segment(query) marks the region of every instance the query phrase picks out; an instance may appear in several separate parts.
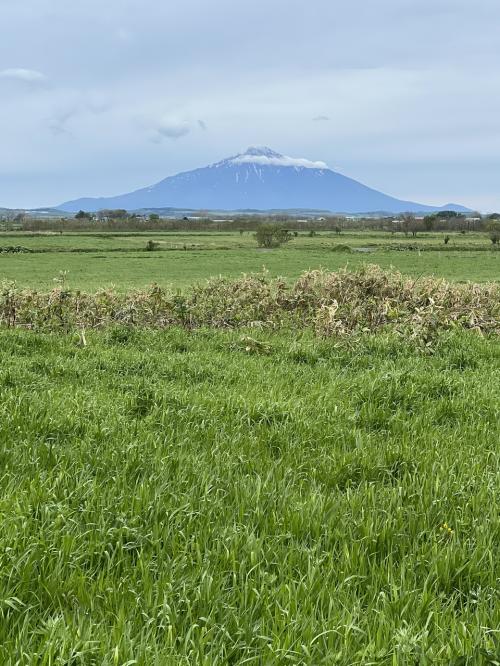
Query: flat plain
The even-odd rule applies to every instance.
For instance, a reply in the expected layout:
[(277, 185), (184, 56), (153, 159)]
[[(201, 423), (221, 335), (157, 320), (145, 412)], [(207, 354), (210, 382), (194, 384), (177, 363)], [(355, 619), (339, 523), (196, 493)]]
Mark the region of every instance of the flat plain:
[[(444, 233), (427, 233), (415, 238), (381, 232), (344, 232), (340, 237), (331, 232), (321, 232), (311, 239), (305, 231), (281, 248), (267, 250), (258, 248), (252, 233), (170, 233), (54, 234), (0, 233), (0, 248), (20, 246), (32, 250), (37, 254), (0, 253), (0, 280), (17, 282), (21, 286), (50, 289), (61, 272), (65, 272), (67, 284), (78, 289), (95, 290), (113, 285), (120, 290), (143, 288), (152, 283), (182, 287), (216, 276), (236, 277), (242, 274), (268, 270), (271, 275), (294, 279), (306, 270), (320, 268), (335, 270), (345, 267), (356, 269), (367, 264), (376, 264), (384, 268), (393, 268), (407, 275), (433, 275), (456, 281), (488, 282), (500, 280), (500, 252), (493, 250), (486, 233), (450, 234), (448, 246), (443, 243)], [(144, 250), (149, 239), (158, 244), (158, 250), (150, 252)]]
[[(120, 292), (157, 282), (183, 291), (213, 275), (236, 276), (265, 268), (289, 282), (305, 269), (361, 268), (365, 263), (394, 266), (415, 280), (430, 274), (457, 282), (499, 281), (499, 253), (491, 250), (485, 235), (454, 235), (445, 250), (439, 233), (411, 240), (378, 233), (299, 236), (283, 248), (259, 252), (251, 234), (14, 235), (0, 237), (0, 246), (22, 246), (36, 253), (0, 253), (0, 279), (16, 281), (19, 289), (57, 290), (49, 332), (3, 328), (0, 332), (0, 519), (0, 663), (9, 665), (206, 666), (250, 664), (367, 665), (499, 664), (499, 541), (500, 344), (497, 334), (480, 331), (468, 300), (465, 316), (435, 330), (431, 310), (425, 330), (403, 331), (396, 326), (338, 334), (315, 334), (311, 327), (194, 328), (190, 326), (149, 329), (139, 325), (111, 325), (92, 330), (55, 330), (67, 290), (95, 291), (113, 283)], [(12, 285), (4, 285), (2, 305), (12, 319)], [(368, 316), (380, 295), (367, 289)], [(162, 242), (161, 250), (146, 252), (146, 241)], [(186, 302), (180, 297), (173, 303), (180, 313)], [(29, 312), (30, 292), (21, 293)], [(438, 309), (436, 322), (447, 322)]]

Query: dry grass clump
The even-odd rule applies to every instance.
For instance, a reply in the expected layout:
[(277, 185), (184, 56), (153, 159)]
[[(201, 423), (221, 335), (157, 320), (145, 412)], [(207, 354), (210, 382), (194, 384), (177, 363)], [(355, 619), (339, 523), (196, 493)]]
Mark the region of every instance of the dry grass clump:
[(398, 273), (384, 271), (374, 265), (358, 272), (326, 273), (322, 271), (313, 271), (301, 276), (292, 289), (301, 307), (315, 311), (314, 323), (317, 332), (323, 335), (352, 332), (358, 330), (374, 331), (386, 326), (413, 330), (419, 332), (459, 327), (485, 332), (500, 332), (500, 286), (496, 284), (454, 284), (431, 277), (413, 279), (405, 277)]
[(325, 336), (374, 331), (388, 327), (406, 334), (424, 336), (438, 330), (456, 328), (473, 329), (481, 333), (500, 333), (500, 286), (496, 284), (455, 284), (429, 277), (412, 279), (395, 272), (386, 272), (375, 265), (355, 272), (343, 271), (336, 272), (312, 271), (305, 273), (291, 286), (281, 279), (272, 279), (265, 275), (250, 275), (235, 279), (217, 278), (191, 288), (183, 295), (154, 285), (147, 290), (122, 294), (112, 290), (104, 290), (91, 294), (60, 287), (49, 292), (21, 289), (11, 284), (4, 285), (0, 292), (0, 326), (19, 327), (37, 330), (72, 330), (76, 328), (99, 328), (114, 324), (141, 327), (164, 328), (171, 326), (231, 328), (253, 326), (276, 328), (305, 327), (314, 329), (318, 335)]

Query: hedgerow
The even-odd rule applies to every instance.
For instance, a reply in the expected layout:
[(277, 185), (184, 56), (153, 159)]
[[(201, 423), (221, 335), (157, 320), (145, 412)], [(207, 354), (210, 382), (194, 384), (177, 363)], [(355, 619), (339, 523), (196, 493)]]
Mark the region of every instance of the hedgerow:
[(312, 329), (320, 336), (340, 335), (389, 329), (405, 334), (424, 337), (440, 330), (471, 329), (483, 334), (500, 333), (500, 284), (455, 284), (429, 277), (412, 279), (395, 272), (386, 272), (375, 265), (355, 272), (344, 270), (338, 272), (312, 271), (305, 273), (293, 284), (261, 274), (246, 275), (238, 279), (217, 278), (191, 287), (183, 294), (155, 285), (146, 290), (123, 293), (110, 289), (87, 293), (60, 285), (49, 292), (18, 288), (15, 284), (4, 284), (0, 291), (0, 326), (25, 328), (38, 331), (95, 329), (118, 324), (128, 326), (160, 329), (172, 326), (229, 328), (246, 327), (276, 328), (301, 327)]

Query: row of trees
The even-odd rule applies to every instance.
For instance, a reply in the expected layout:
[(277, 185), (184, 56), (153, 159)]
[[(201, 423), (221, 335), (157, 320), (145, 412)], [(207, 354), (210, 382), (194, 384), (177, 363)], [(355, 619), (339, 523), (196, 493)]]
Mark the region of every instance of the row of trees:
[[(495, 214), (487, 217), (469, 218), (458, 214), (448, 215), (443, 217), (439, 214), (430, 215), (423, 218), (417, 218), (413, 215), (409, 214), (404, 214), (394, 224), (398, 226), (397, 231), (402, 231), (406, 235), (411, 234), (414, 238), (421, 232), (429, 232), (435, 230), (442, 230), (446, 231), (450, 230), (459, 231), (464, 234), (470, 231), (481, 231), (488, 232), (493, 244), (499, 243), (500, 225), (500, 215)], [(451, 221), (456, 222), (450, 229), (449, 226)], [(443, 224), (447, 221), (447, 225)]]
[(169, 218), (161, 218), (156, 212), (146, 216), (129, 213), (123, 209), (103, 210), (96, 213), (81, 210), (73, 218), (47, 219), (37, 219), (20, 215), (13, 221), (4, 221), (4, 228), (20, 228), (27, 231), (178, 231), (226, 231), (255, 232), (267, 223), (289, 231), (333, 231), (340, 235), (343, 231), (358, 230), (379, 230), (394, 234), (400, 233), (414, 237), (426, 232), (439, 231), (447, 232), (458, 231), (465, 233), (475, 231), (489, 232), (492, 242), (498, 243), (497, 236), (500, 223), (500, 213), (482, 217), (479, 213), (467, 216), (453, 211), (445, 211), (421, 217), (408, 213), (396, 216), (375, 218), (367, 217), (363, 218), (345, 217), (335, 215), (305, 219), (284, 215), (274, 215), (264, 218), (260, 215), (237, 215), (229, 219), (215, 219), (201, 214), (195, 217)]
[[(255, 236), (258, 246), (264, 248), (269, 248), (278, 247), (287, 242), (297, 235), (297, 231), (293, 232), (288, 229), (284, 228), (278, 224), (261, 224), (257, 229)], [(486, 228), (491, 241), (495, 245), (500, 244), (500, 220), (495, 219), (489, 221)], [(444, 243), (447, 245), (451, 237), (447, 234), (444, 238)], [(415, 227), (413, 230), (413, 236), (417, 236), (417, 231)], [(309, 232), (311, 236), (315, 235), (314, 229)]]

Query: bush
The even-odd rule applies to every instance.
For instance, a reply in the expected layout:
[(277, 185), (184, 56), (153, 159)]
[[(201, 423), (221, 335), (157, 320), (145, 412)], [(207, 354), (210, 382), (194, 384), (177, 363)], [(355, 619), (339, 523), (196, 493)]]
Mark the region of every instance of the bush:
[(75, 220), (92, 220), (92, 214), (88, 212), (81, 210), (75, 215)]
[(284, 229), (280, 226), (275, 224), (262, 224), (257, 229), (255, 236), (258, 246), (264, 248), (273, 248), (278, 247), (287, 242), (291, 239), (291, 235), (288, 230)]
[(453, 284), (431, 278), (410, 279), (398, 273), (388, 273), (375, 266), (369, 266), (357, 272), (340, 271), (336, 273), (313, 271), (305, 273), (290, 287), (281, 279), (272, 280), (265, 275), (250, 275), (235, 280), (220, 278), (190, 288), (183, 295), (175, 294), (156, 285), (145, 291), (136, 291), (123, 294), (110, 290), (89, 294), (71, 290), (63, 284), (48, 293), (19, 289), (9, 283), (0, 288), (0, 326), (46, 331), (125, 326), (160, 329), (172, 326), (181, 326), (191, 329), (205, 326), (219, 328), (253, 327), (311, 329), (321, 336), (349, 334), (388, 328), (409, 337), (424, 339), (440, 330), (471, 329), (484, 333), (500, 333), (500, 284)]
[(332, 252), (351, 253), (352, 249), (349, 245), (345, 244), (339, 244), (332, 246), (331, 250)]
[(494, 246), (500, 242), (500, 222), (496, 220), (493, 220), (488, 223), (487, 228), (491, 242)]
[(20, 246), (8, 246), (4, 247), (0, 247), (0, 253), (31, 253), (34, 251), (31, 249), (26, 247)]

